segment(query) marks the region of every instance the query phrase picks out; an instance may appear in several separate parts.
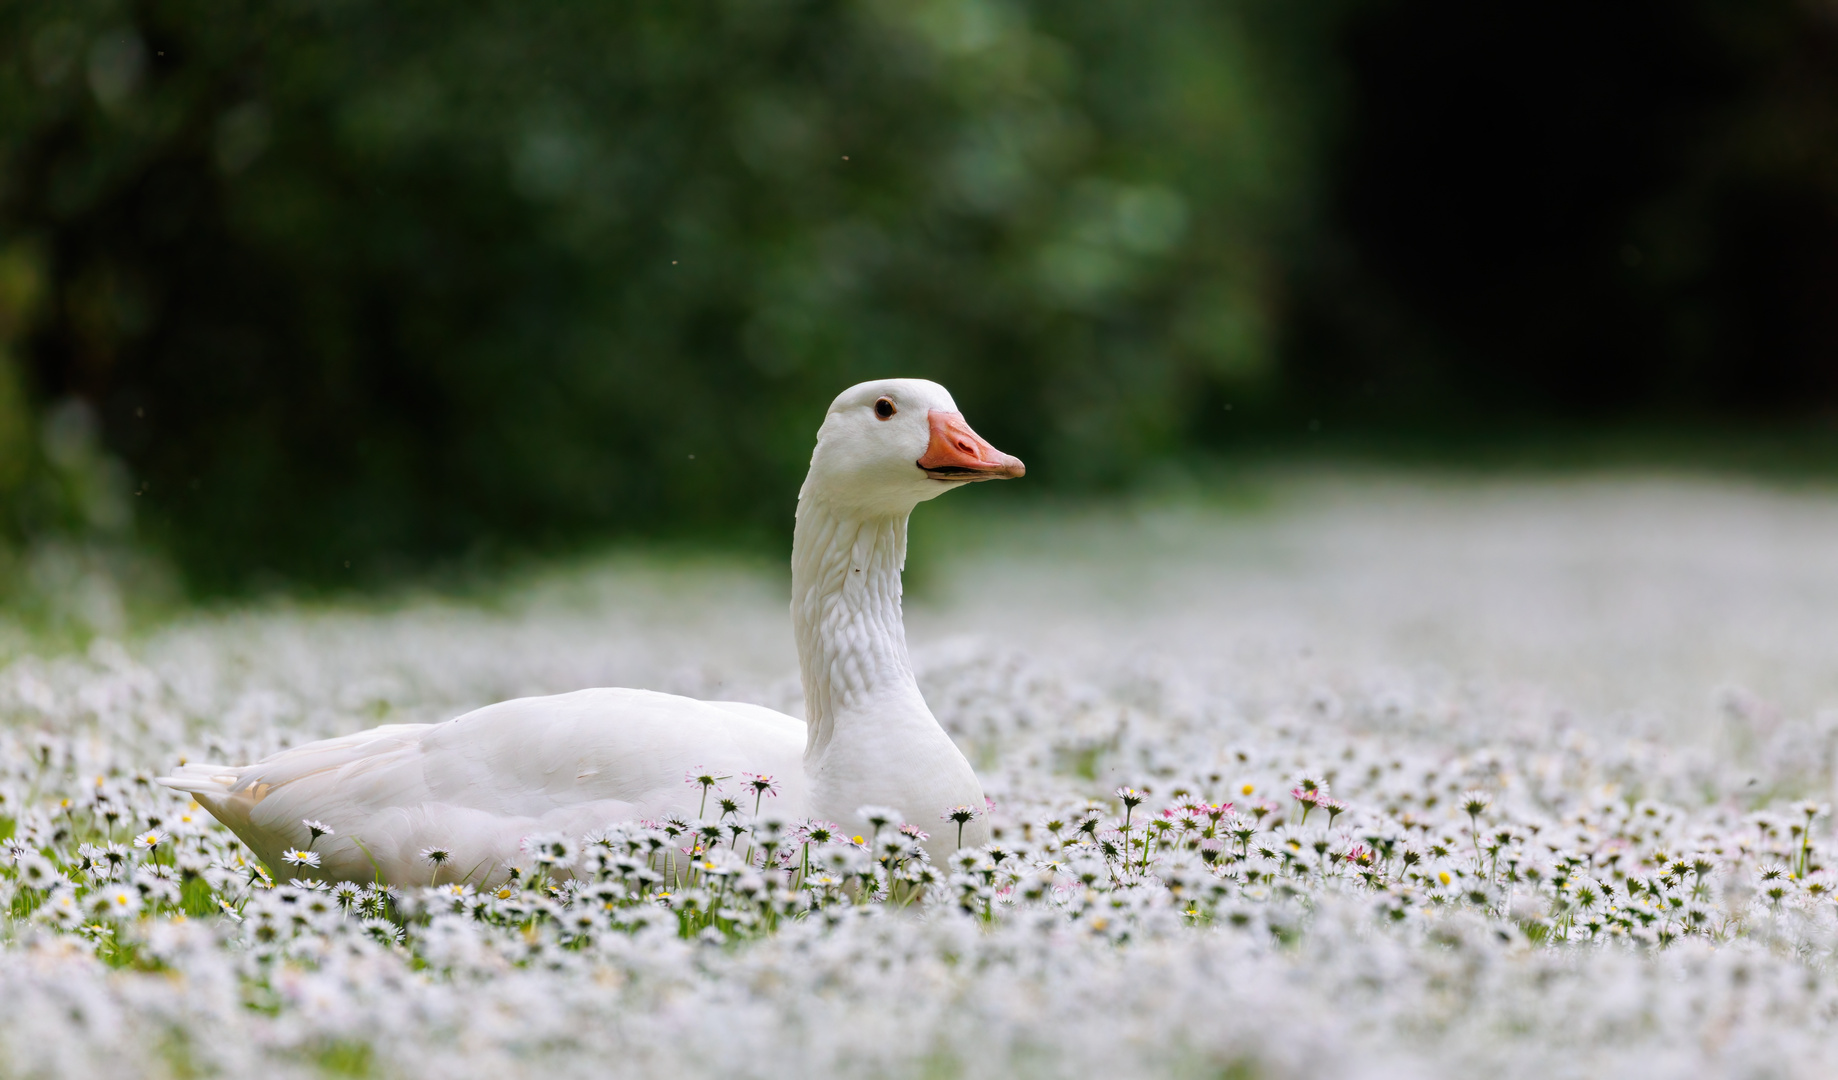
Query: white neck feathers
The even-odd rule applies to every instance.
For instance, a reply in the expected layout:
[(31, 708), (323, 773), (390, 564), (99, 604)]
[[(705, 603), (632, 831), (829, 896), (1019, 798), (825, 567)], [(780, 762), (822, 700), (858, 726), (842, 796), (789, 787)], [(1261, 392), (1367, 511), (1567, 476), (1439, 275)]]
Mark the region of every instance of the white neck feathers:
[(808, 730), (805, 761), (814, 763), (827, 750), (841, 717), (843, 723), (876, 707), (917, 704), (925, 709), (908, 658), (902, 617), (901, 578), (906, 549), (908, 513), (872, 516), (840, 509), (807, 486), (798, 504), (793, 551), (792, 617), (799, 651)]

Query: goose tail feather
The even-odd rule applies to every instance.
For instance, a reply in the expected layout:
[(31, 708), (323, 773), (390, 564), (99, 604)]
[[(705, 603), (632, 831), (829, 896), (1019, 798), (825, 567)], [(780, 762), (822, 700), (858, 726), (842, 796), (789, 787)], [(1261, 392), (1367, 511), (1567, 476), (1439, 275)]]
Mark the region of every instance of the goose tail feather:
[(155, 778), (155, 782), (167, 787), (197, 795), (216, 796), (221, 797), (229, 794), (239, 780), (242, 771), (241, 767), (210, 763), (182, 764), (169, 775)]

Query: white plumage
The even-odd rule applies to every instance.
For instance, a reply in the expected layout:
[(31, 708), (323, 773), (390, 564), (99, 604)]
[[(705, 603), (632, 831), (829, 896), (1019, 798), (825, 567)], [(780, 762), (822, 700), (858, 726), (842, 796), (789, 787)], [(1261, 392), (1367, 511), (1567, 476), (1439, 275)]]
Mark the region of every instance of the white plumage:
[[(327, 879), (422, 884), (437, 880), (490, 883), (524, 862), (523, 840), (547, 832), (577, 838), (614, 822), (699, 812), (703, 789), (684, 780), (691, 769), (771, 775), (779, 787), (770, 809), (787, 817), (848, 821), (863, 804), (894, 807), (913, 820), (935, 822), (948, 807), (984, 803), (976, 775), (925, 706), (908, 662), (899, 600), (908, 515), (916, 504), (966, 482), (1023, 475), (1021, 462), (995, 450), (969, 430), (945, 389), (923, 380), (888, 380), (852, 387), (830, 405), (800, 497), (793, 553), (793, 614), (809, 723), (750, 703), (708, 702), (636, 689), (596, 689), (496, 703), (440, 724), (389, 725), (280, 752), (252, 765), (187, 764), (160, 782), (191, 793), (270, 865), (280, 869), (283, 851), (309, 846), (308, 818), (330, 826), (334, 833), (311, 843)], [(955, 830), (934, 829), (933, 855), (940, 858), (956, 844)], [(979, 820), (964, 830), (965, 843), (981, 843), (987, 833)], [(421, 855), (431, 847), (448, 853), (438, 866)]]

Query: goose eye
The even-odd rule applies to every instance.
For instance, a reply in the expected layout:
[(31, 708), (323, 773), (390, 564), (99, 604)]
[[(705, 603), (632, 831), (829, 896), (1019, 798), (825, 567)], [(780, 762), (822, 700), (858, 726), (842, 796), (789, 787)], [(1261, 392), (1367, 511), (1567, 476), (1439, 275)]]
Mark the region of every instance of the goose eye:
[(890, 419), (897, 411), (895, 405), (889, 397), (882, 397), (875, 402), (874, 409), (877, 416), (883, 420)]

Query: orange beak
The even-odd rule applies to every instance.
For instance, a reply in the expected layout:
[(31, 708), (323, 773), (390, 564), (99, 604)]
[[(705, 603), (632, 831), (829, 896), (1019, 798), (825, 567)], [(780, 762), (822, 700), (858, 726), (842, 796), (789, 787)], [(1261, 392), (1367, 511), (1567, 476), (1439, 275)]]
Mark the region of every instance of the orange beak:
[(925, 453), (916, 463), (931, 479), (956, 482), (1014, 478), (1025, 476), (1025, 465), (1016, 457), (998, 451), (974, 432), (959, 413), (931, 410), (928, 415), (931, 439)]

